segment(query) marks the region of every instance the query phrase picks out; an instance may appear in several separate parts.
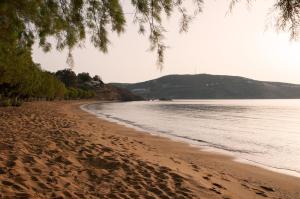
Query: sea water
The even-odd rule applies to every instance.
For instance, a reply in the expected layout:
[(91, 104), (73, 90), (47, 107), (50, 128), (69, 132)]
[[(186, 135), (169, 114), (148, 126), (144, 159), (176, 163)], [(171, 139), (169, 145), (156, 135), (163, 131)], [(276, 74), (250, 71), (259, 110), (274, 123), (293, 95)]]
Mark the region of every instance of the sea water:
[(296, 175), (300, 173), (300, 100), (176, 100), (172, 101), (151, 101), (129, 102), (101, 103), (87, 104), (83, 108), (101, 117), (150, 132), (155, 132), (161, 135), (165, 135), (172, 138), (177, 138), (183, 141), (192, 143), (194, 145), (216, 149), (229, 153), (242, 160)]

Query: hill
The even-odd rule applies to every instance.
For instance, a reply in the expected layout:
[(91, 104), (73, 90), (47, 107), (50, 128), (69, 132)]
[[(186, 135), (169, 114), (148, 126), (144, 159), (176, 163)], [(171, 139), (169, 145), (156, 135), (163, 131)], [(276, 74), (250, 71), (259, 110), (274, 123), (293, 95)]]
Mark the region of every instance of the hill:
[(75, 72), (70, 69), (64, 69), (56, 72), (55, 75), (58, 79), (64, 83), (69, 89), (81, 91), (85, 91), (92, 92), (93, 94), (92, 98), (93, 97), (98, 100), (121, 101), (131, 101), (142, 100), (142, 98), (132, 93), (126, 89), (124, 88), (118, 88), (111, 85), (106, 84), (101, 80), (100, 76), (96, 75), (92, 78), (89, 73), (85, 72), (80, 73), (76, 74)]
[(111, 85), (118, 87), (127, 89), (133, 93), (149, 99), (156, 98), (189, 99), (285, 99), (300, 98), (300, 85), (285, 83), (275, 82), (259, 81), (247, 78), (236, 76), (215, 75), (203, 74), (199, 74), (195, 75), (172, 75), (164, 76), (160, 78), (143, 82), (131, 84), (113, 83)]
[(105, 100), (112, 101), (110, 100), (117, 101), (138, 101), (143, 100), (143, 98), (131, 92), (124, 88), (121, 88), (106, 84), (105, 84), (101, 87), (94, 87), (95, 94), (95, 98), (98, 100)]

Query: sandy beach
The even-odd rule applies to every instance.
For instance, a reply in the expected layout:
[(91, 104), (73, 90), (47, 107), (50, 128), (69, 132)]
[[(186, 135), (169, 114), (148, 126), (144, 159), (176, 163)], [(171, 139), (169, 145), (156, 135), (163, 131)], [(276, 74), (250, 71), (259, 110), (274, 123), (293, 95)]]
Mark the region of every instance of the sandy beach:
[(20, 107), (0, 108), (0, 198), (145, 198), (149, 199), (162, 198), (193, 198), (212, 199), (216, 198), (229, 199), (252, 199), (265, 198), (300, 199), (300, 178), (277, 173), (254, 166), (235, 162), (233, 158), (215, 153), (202, 151), (187, 144), (148, 134), (114, 123), (100, 119), (80, 109), (80, 105), (91, 102), (78, 101), (62, 102), (38, 102), (26, 103)]

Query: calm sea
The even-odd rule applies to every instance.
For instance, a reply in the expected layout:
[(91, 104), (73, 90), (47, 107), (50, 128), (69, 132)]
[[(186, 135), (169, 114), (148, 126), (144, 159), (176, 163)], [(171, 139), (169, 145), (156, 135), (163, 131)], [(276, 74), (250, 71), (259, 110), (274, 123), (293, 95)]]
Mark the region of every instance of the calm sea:
[(117, 103), (105, 103), (89, 104), (82, 107), (100, 117), (104, 118), (128, 125), (150, 132), (160, 134), (206, 148), (215, 149), (221, 151), (228, 152), (241, 160), (264, 166), (295, 175), (300, 175), (300, 100), (177, 100), (168, 102), (156, 101), (135, 102)]

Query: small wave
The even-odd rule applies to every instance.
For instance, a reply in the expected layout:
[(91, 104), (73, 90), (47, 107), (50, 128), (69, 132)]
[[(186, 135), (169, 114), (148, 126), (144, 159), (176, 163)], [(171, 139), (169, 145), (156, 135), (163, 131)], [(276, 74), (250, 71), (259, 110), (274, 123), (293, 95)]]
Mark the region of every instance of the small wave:
[(175, 137), (184, 139), (188, 141), (192, 141), (205, 144), (201, 146), (207, 146), (219, 149), (226, 151), (237, 153), (250, 154), (259, 153), (263, 153), (261, 152), (246, 150), (236, 149), (227, 147), (224, 145), (222, 145), (214, 143), (199, 139), (192, 138), (187, 136), (182, 136), (171, 132), (159, 130), (135, 123), (135, 122), (117, 117), (107, 114), (97, 112), (98, 117), (99, 116), (103, 116), (106, 118), (114, 120), (123, 124), (133, 126), (145, 131), (153, 131), (157, 133), (163, 134)]
[(291, 175), (300, 177), (300, 170), (293, 169), (281, 167), (277, 167), (272, 165), (266, 164), (258, 161), (250, 160), (252, 159), (243, 158), (241, 159), (237, 159), (237, 161), (241, 160), (240, 162), (244, 162), (243, 159), (244, 160), (249, 163), (255, 165), (271, 170), (278, 171), (276, 172), (287, 174), (291, 174)]
[(199, 142), (197, 143), (202, 143), (207, 144), (204, 146), (207, 146), (219, 149), (226, 151), (232, 152), (239, 153), (247, 154), (262, 153), (262, 152), (255, 151), (245, 150), (236, 149), (227, 147), (226, 146), (214, 143), (199, 139), (192, 138), (187, 136), (182, 136), (170, 133), (167, 134), (174, 136), (175, 137), (186, 139), (192, 141)]

